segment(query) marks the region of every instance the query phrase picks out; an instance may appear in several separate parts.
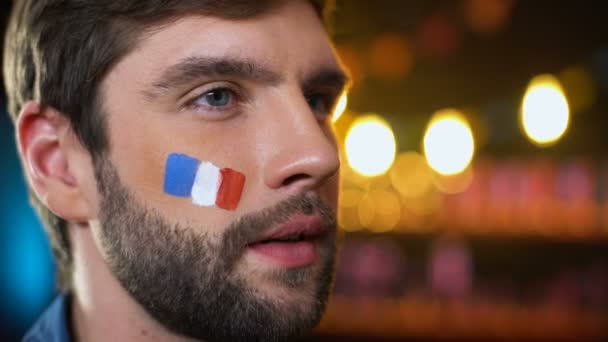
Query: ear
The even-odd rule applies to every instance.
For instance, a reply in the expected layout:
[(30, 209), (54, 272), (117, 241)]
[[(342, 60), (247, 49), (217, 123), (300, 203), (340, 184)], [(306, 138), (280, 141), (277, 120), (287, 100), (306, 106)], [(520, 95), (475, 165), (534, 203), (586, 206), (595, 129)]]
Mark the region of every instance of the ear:
[(56, 215), (68, 221), (77, 222), (87, 221), (91, 213), (91, 209), (84, 197), (76, 178), (70, 171), (68, 160), (66, 144), (71, 143), (67, 136), (71, 130), (69, 123), (63, 115), (52, 107), (42, 108), (37, 102), (31, 101), (24, 105), (17, 123), (17, 138), (19, 150), (23, 160), (26, 175), (34, 191), (43, 204)]

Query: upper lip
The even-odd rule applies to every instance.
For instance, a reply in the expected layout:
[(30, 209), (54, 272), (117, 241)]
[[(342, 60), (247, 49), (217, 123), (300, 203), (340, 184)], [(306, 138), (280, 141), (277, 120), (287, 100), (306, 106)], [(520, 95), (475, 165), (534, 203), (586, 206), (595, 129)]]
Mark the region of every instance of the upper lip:
[(321, 218), (318, 214), (309, 215), (299, 214), (294, 216), (262, 235), (254, 241), (249, 244), (250, 245), (267, 241), (276, 240), (305, 239), (309, 240), (317, 238), (324, 234), (325, 230)]

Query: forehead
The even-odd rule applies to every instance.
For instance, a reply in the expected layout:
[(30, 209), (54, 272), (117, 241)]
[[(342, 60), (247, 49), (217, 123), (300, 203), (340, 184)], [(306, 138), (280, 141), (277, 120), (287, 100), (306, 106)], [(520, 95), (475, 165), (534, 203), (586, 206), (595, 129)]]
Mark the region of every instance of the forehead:
[[(320, 66), (338, 68), (338, 64), (321, 21), (308, 1), (285, 1), (268, 11), (253, 18), (232, 20), (209, 16), (186, 16), (154, 29), (140, 41), (134, 51), (128, 55), (111, 71), (109, 76), (128, 73), (142, 83), (161, 74), (163, 70), (184, 59), (198, 56), (219, 57), (228, 56), (257, 61), (263, 64), (272, 66), (281, 73), (301, 76), (311, 69)], [(146, 73), (136, 76), (138, 70)]]

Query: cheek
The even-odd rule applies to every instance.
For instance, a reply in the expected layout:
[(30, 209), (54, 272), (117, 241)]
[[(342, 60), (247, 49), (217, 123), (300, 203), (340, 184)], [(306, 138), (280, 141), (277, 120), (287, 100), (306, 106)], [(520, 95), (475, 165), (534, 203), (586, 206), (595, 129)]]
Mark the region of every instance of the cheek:
[(335, 175), (327, 180), (323, 187), (324, 195), (328, 203), (332, 209), (337, 210), (339, 189), (339, 175)]
[[(244, 146), (247, 146), (248, 135), (233, 131), (238, 129), (228, 126), (211, 129), (199, 121), (186, 118), (169, 120), (165, 120), (166, 115), (152, 115), (148, 114), (148, 119), (138, 124), (135, 130), (126, 130), (125, 127), (133, 127), (134, 122), (124, 123), (112, 131), (112, 143), (111, 158), (118, 171), (122, 181), (133, 193), (135, 197), (148, 207), (157, 209), (169, 219), (187, 223), (205, 222), (205, 226), (222, 226), (229, 223), (235, 217), (235, 211), (241, 211), (242, 203), (241, 193), (250, 187), (249, 180), (256, 177), (248, 177), (254, 170), (252, 156)], [(209, 161), (220, 174), (220, 178), (226, 180), (214, 191), (208, 181), (209, 177), (202, 177), (194, 197), (192, 190), (196, 182), (197, 168), (205, 161)], [(188, 165), (180, 165), (185, 160), (193, 161)], [(226, 141), (226, 137), (234, 137), (230, 141)], [(167, 172), (167, 166), (175, 168)]]
[(182, 154), (172, 153), (167, 159), (165, 168), (164, 187), (164, 192), (175, 197), (190, 198), (194, 204), (205, 207), (215, 207), (227, 210), (235, 210), (239, 204), (246, 178), (244, 174), (233, 169), (227, 168), (221, 168), (208, 161), (200, 161), (190, 156)]
[[(110, 140), (111, 144), (110, 159), (116, 168), (123, 183), (140, 198), (156, 197), (158, 193), (157, 189), (161, 183), (164, 172), (164, 161), (166, 157), (166, 153), (163, 148), (173, 138), (167, 133), (171, 131), (162, 128), (155, 118), (147, 113), (136, 112), (129, 115), (110, 115)], [(146, 118), (140, 120), (135, 118)]]

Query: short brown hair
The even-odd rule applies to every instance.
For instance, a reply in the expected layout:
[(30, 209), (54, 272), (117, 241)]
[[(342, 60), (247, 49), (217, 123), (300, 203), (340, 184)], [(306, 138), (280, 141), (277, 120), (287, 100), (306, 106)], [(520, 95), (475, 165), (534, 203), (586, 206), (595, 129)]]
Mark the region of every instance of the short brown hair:
[[(104, 76), (118, 61), (132, 50), (146, 30), (187, 14), (200, 14), (235, 20), (253, 17), (265, 12), (280, 0), (92, 0), (15, 0), (5, 39), (4, 56), (4, 76), (9, 108), (12, 118), (16, 120), (22, 106), (29, 100), (34, 100), (44, 107), (53, 107), (66, 116), (73, 130), (94, 161), (103, 155), (109, 147), (105, 119), (101, 112), (99, 86)], [(30, 197), (47, 231), (58, 269), (58, 286), (67, 291), (71, 285), (72, 262), (66, 221), (50, 212), (30, 190)], [(310, 0), (319, 15), (326, 20), (332, 6), (328, 0)]]

